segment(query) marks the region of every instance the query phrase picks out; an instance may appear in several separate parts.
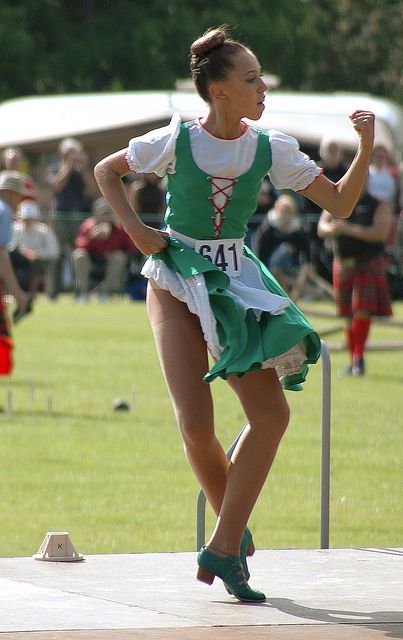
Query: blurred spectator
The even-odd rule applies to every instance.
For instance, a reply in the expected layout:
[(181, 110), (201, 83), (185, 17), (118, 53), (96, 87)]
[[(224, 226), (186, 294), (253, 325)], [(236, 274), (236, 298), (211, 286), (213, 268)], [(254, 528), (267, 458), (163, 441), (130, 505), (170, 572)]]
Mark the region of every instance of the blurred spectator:
[(399, 180), (399, 207), (398, 205), (399, 213), (398, 221), (397, 225), (396, 244), (397, 259), (399, 267), (399, 274), (401, 274), (403, 280), (403, 162), (401, 162), (399, 166), (399, 172), (398, 170)]
[(60, 159), (58, 163), (49, 167), (48, 180), (54, 196), (55, 211), (54, 218), (54, 229), (61, 246), (61, 257), (58, 263), (56, 279), (56, 286), (55, 297), (64, 284), (68, 287), (71, 274), (69, 274), (70, 258), (79, 226), (91, 209), (92, 202), (99, 194), (92, 171), (89, 165), (89, 160), (80, 141), (73, 138), (66, 138), (59, 144), (59, 153)]
[(166, 190), (163, 188), (161, 178), (153, 173), (141, 174), (140, 179), (133, 182), (129, 189), (129, 200), (132, 207), (147, 224), (155, 228), (161, 228), (162, 220), (166, 207)]
[(5, 375), (11, 372), (13, 365), (12, 355), (13, 345), (6, 306), (3, 300), (4, 290), (4, 284), (9, 293), (14, 296), (17, 306), (14, 316), (17, 321), (30, 310), (30, 298), (21, 288), (14, 272), (8, 253), (8, 245), (11, 239), (13, 217), (18, 206), (24, 198), (37, 198), (37, 190), (33, 180), (28, 176), (16, 171), (2, 171), (0, 175), (0, 375)]
[[(137, 174), (135, 181), (125, 182), (130, 176), (125, 176), (123, 180), (126, 185), (128, 199), (132, 207), (138, 214), (145, 224), (154, 228), (161, 229), (163, 225), (163, 218), (166, 208), (166, 190), (164, 187), (164, 181), (154, 173), (147, 173), (145, 174)], [(133, 246), (134, 250), (130, 253), (127, 271), (128, 271), (127, 290), (132, 299), (137, 300), (145, 300), (147, 281), (140, 273), (146, 257)]]
[(60, 251), (58, 241), (52, 229), (46, 224), (39, 221), (40, 215), (39, 206), (35, 201), (29, 200), (21, 203), (17, 212), (17, 219), (13, 225), (12, 236), (9, 248), (11, 262), (21, 287), (34, 298), (37, 292), (44, 289), (50, 290), (50, 282), (53, 272), (54, 263), (59, 256)]
[[(319, 157), (318, 166), (320, 166), (324, 175), (332, 181), (336, 182), (341, 179), (347, 170), (347, 166), (343, 158), (343, 150), (338, 141), (331, 138), (322, 138), (319, 148)], [(321, 213), (322, 209), (317, 205), (311, 201), (304, 198), (305, 203), (304, 204), (303, 209), (311, 213)]]
[[(310, 239), (310, 247), (312, 266), (317, 274), (328, 282), (332, 283), (333, 254), (332, 245), (318, 236), (318, 219), (308, 221), (307, 229)], [(343, 160), (343, 151), (340, 145), (336, 140), (328, 138), (323, 138), (319, 147), (320, 158), (319, 165), (322, 169), (324, 175), (335, 183), (339, 181), (346, 172), (347, 167)], [(309, 213), (319, 215), (322, 210), (315, 204), (309, 201), (307, 205)]]
[(340, 373), (344, 375), (362, 376), (365, 372), (364, 354), (371, 323), (371, 315), (390, 316), (392, 312), (386, 274), (385, 243), (389, 233), (392, 221), (391, 209), (388, 204), (373, 197), (365, 189), (349, 218), (345, 219), (334, 218), (329, 212), (323, 210), (318, 227), (318, 232), (322, 238), (329, 238), (333, 240), (335, 256), (333, 268), (333, 281), (338, 315), (346, 319), (345, 335), (351, 363)]
[(21, 149), (17, 147), (9, 147), (4, 150), (2, 155), (3, 165), (5, 170), (19, 171), (24, 173), (24, 157), (23, 153)]
[(256, 249), (258, 257), (269, 269), (284, 289), (289, 292), (300, 275), (302, 265), (305, 265), (303, 270), (305, 271), (310, 262), (309, 239), (302, 226), (301, 220), (299, 216), (297, 203), (294, 197), (283, 193), (276, 201), (273, 209), (269, 211), (265, 219), (259, 227), (256, 233)]
[(256, 212), (254, 213), (261, 214), (267, 214), (269, 210), (273, 207), (276, 199), (278, 198), (279, 194), (274, 188), (270, 181), (269, 177), (265, 176), (262, 182), (258, 197)]
[(403, 162), (402, 160), (397, 168), (398, 183), (399, 187), (398, 209), (401, 216), (403, 213)]
[(268, 212), (272, 207), (279, 194), (272, 185), (268, 176), (265, 177), (262, 182), (258, 197), (257, 207), (255, 212), (249, 220), (248, 225), (248, 231), (245, 237), (245, 242), (254, 252), (256, 243), (255, 233), (261, 223), (264, 219)]
[(392, 168), (388, 151), (384, 146), (379, 145), (374, 148), (369, 169), (368, 192), (375, 197), (388, 203), (393, 213), (397, 213), (398, 195), (398, 182), (397, 173), (394, 175), (394, 169)]
[(97, 288), (99, 292), (101, 300), (106, 300), (109, 294), (122, 292), (125, 279), (129, 253), (136, 250), (133, 243), (122, 227), (116, 224), (113, 213), (109, 205), (103, 198), (98, 198), (93, 205), (93, 215), (84, 221), (79, 228), (75, 243), (76, 247), (72, 254), (72, 259), (76, 276), (76, 281), (80, 302), (88, 302), (91, 286), (91, 281), (95, 279), (99, 284)]
[(343, 151), (339, 143), (332, 139), (323, 138), (321, 142), (319, 151), (320, 157), (319, 166), (321, 166), (323, 170), (323, 174), (328, 178), (334, 182), (338, 182), (346, 172), (347, 168), (343, 160)]

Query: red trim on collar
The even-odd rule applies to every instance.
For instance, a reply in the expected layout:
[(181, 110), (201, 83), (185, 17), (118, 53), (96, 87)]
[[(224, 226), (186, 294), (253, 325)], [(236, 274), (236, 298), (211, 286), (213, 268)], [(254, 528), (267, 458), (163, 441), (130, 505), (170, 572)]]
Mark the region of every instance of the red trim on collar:
[(231, 141), (236, 140), (240, 138), (246, 133), (249, 128), (248, 124), (241, 120), (241, 124), (243, 125), (244, 129), (240, 134), (240, 135), (234, 138), (223, 138), (216, 135), (209, 131), (201, 121), (201, 116), (197, 119), (199, 123), (203, 130), (213, 137), (220, 140), (227, 141)]

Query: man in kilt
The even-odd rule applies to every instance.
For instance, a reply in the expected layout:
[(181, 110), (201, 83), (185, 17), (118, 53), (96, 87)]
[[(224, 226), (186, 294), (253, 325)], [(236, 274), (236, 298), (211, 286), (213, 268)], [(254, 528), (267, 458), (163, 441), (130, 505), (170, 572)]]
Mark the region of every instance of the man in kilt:
[(345, 375), (362, 376), (365, 372), (364, 354), (371, 323), (371, 316), (392, 316), (390, 293), (386, 277), (386, 265), (385, 244), (388, 238), (392, 223), (392, 212), (388, 204), (373, 197), (365, 190), (362, 194), (350, 217), (346, 219), (334, 218), (328, 211), (323, 211), (318, 226), (318, 233), (321, 238), (332, 238), (334, 248), (333, 281), (335, 293), (335, 300), (339, 316), (346, 318), (346, 337), (351, 363), (341, 372)]
[(20, 202), (27, 198), (32, 199), (37, 197), (37, 191), (33, 180), (28, 176), (16, 171), (1, 171), (0, 176), (0, 375), (7, 375), (12, 371), (13, 363), (12, 356), (13, 344), (7, 310), (3, 297), (6, 292), (13, 296), (17, 305), (15, 317), (21, 317), (27, 312), (30, 302), (30, 298), (27, 293), (22, 290), (18, 282), (9, 257), (8, 246), (11, 238), (13, 218)]

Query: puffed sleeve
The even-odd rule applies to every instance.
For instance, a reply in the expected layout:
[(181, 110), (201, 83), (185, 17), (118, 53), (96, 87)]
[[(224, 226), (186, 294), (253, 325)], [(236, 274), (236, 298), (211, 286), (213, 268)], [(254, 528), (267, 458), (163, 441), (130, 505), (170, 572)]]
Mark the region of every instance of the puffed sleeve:
[(181, 122), (180, 115), (176, 112), (167, 126), (151, 131), (143, 135), (130, 140), (126, 154), (126, 158), (129, 168), (134, 171), (140, 173), (155, 173), (161, 177), (168, 173), (174, 173), (175, 167), (175, 143), (180, 131), (180, 126)]
[(298, 143), (296, 139), (278, 131), (274, 130), (270, 130), (270, 140), (272, 155), (272, 166), (269, 175), (270, 180), (275, 188), (279, 190), (284, 189), (290, 189), (295, 191), (299, 191), (308, 187), (322, 172), (319, 166), (304, 153), (300, 151)]

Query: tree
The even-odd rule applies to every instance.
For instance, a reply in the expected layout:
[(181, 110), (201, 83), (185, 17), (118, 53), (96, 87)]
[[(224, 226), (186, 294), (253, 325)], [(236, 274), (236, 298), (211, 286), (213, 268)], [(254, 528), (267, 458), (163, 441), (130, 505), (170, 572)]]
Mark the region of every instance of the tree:
[(376, 0), (340, 0), (336, 3), (331, 0), (309, 0), (305, 5), (311, 9), (306, 13), (303, 28), (306, 36), (310, 37), (315, 49), (315, 56), (306, 60), (306, 67), (302, 88), (317, 90), (338, 90), (363, 91), (392, 98), (399, 102), (403, 102), (403, 51), (401, 40), (403, 17), (403, 5), (401, 0), (385, 0), (381, 3)]
[(35, 94), (145, 89), (168, 89), (174, 87), (175, 79), (189, 76), (188, 60), (190, 43), (209, 27), (227, 23), (232, 26), (232, 34), (251, 46), (258, 56), (265, 71), (279, 75), (284, 89), (329, 91), (336, 90), (359, 90), (387, 96), (402, 101), (402, 50), (400, 43), (403, 6), (400, 0), (345, 0), (283, 0), (279, 2), (267, 0), (222, 0), (218, 3), (208, 3), (204, 0), (87, 0), (2, 0), (0, 7), (0, 99)]

